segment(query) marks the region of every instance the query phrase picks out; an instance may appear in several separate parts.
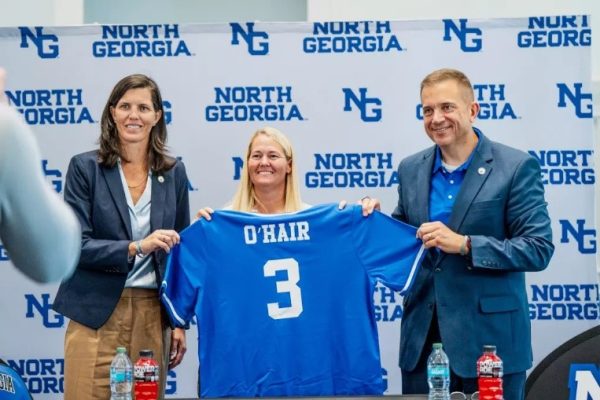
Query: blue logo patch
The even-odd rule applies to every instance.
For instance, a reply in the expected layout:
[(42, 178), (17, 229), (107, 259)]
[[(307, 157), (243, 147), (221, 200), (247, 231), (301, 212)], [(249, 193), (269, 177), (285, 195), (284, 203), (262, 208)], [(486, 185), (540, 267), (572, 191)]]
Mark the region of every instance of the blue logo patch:
[(20, 48), (28, 48), (30, 43), (34, 45), (37, 49), (38, 58), (46, 59), (57, 58), (59, 55), (58, 37), (56, 35), (43, 33), (43, 27), (34, 27), (35, 33), (29, 27), (19, 27), (21, 38)]
[(467, 27), (468, 19), (458, 19), (460, 26), (458, 26), (452, 19), (443, 19), (444, 27), (444, 32), (443, 41), (452, 41), (452, 32), (460, 42), (460, 47), (463, 52), (478, 52), (482, 50), (482, 31), (478, 28)]
[(240, 44), (239, 36), (246, 42), (248, 53), (254, 56), (261, 56), (269, 54), (269, 36), (267, 32), (254, 30), (254, 23), (246, 23), (246, 30), (238, 23), (230, 23), (232, 34), (231, 44), (236, 46)]
[[(382, 116), (382, 102), (380, 98), (374, 97), (369, 98), (366, 96), (367, 88), (359, 88), (359, 97), (351, 88), (343, 88), (342, 90), (344, 94), (344, 106), (343, 111), (348, 112), (352, 111), (352, 102), (360, 111), (360, 117), (363, 122), (376, 122), (381, 120)], [(372, 105), (371, 108), (367, 106)]]

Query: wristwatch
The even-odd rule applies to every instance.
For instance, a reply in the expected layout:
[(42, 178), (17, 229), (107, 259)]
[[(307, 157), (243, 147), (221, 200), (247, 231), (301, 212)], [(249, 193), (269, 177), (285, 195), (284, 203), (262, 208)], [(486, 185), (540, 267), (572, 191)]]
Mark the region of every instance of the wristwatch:
[(136, 254), (139, 257), (145, 257), (146, 254), (144, 253), (142, 248), (141, 245), (142, 240), (139, 240), (135, 242)]

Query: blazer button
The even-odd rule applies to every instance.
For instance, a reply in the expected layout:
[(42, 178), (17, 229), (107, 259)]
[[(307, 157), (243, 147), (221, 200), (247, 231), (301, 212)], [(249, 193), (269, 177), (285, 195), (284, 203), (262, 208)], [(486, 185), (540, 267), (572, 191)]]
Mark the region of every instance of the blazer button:
[(442, 270), (442, 269), (438, 267), (433, 270), (436, 272), (441, 272)]

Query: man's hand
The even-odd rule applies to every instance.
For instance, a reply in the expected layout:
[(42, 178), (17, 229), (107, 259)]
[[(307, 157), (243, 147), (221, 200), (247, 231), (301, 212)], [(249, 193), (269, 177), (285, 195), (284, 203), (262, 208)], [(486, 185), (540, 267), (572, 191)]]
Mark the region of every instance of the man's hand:
[(459, 254), (463, 245), (464, 247), (465, 236), (454, 232), (441, 222), (437, 221), (422, 224), (417, 231), (417, 238), (422, 240), (426, 248), (437, 248), (449, 254)]

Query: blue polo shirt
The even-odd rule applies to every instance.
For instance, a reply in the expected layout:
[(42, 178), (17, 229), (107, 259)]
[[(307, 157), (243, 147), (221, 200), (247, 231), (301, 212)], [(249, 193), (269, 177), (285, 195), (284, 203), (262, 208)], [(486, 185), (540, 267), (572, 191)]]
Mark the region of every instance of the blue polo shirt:
[[(453, 171), (449, 171), (442, 163), (442, 158), (440, 148), (436, 146), (436, 154), (433, 167), (430, 184), (429, 213), (430, 221), (440, 221), (447, 225), (449, 220), (456, 197), (458, 194), (468, 168), (472, 160), (473, 156), (479, 145), (479, 140), (477, 145), (465, 162)], [(473, 128), (479, 139), (481, 133), (477, 128)]]

